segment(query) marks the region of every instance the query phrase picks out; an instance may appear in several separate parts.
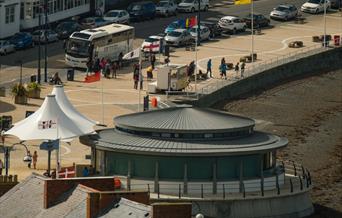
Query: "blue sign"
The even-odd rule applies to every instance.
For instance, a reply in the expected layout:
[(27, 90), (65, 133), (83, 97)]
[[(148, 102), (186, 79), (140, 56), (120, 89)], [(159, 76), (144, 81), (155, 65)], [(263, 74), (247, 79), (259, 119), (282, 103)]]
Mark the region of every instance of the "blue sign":
[(57, 150), (59, 146), (59, 140), (54, 140), (52, 141), (45, 141), (41, 144), (40, 145), (40, 149), (43, 150)]

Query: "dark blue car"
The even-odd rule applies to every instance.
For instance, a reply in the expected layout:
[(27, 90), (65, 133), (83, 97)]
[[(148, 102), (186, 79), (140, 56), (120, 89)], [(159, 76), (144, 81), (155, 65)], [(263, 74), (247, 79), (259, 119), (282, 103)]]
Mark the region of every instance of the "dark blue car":
[(137, 2), (130, 4), (127, 10), (129, 12), (130, 18), (132, 21), (136, 21), (150, 19), (154, 19), (156, 15), (156, 7), (154, 3), (152, 2), (147, 1), (143, 2)]
[(9, 40), (11, 44), (14, 44), (16, 50), (17, 49), (22, 49), (30, 47), (33, 47), (34, 45), (33, 39), (30, 33), (22, 32), (18, 33), (17, 33)]

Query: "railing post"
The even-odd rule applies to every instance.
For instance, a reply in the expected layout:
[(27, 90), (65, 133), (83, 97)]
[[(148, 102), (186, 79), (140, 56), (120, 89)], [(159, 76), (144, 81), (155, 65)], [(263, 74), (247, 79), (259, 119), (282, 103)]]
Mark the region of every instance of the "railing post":
[(312, 183), (311, 176), (309, 171), (307, 169), (308, 179), (311, 186)]
[(181, 184), (179, 184), (179, 200), (181, 197)]
[(150, 186), (151, 185), (147, 184), (148, 193), (150, 193)]
[(279, 182), (279, 178), (277, 173), (276, 175), (276, 182), (277, 194), (280, 195), (280, 191)]
[(303, 176), (307, 175), (305, 174), (305, 170), (302, 164), (301, 167)]
[(246, 196), (245, 187), (244, 183), (242, 183), (243, 193), (243, 198), (247, 197)]
[(158, 195), (158, 200), (160, 197), (160, 186), (158, 182), (157, 187), (157, 189), (158, 193), (157, 191)]
[(264, 179), (261, 179), (261, 195), (264, 196)]
[(299, 175), (300, 185), (300, 190), (303, 190), (303, 183), (301, 177)]
[(295, 176), (297, 176), (296, 166), (294, 161), (293, 160), (294, 173)]
[(223, 183), (223, 199), (225, 199), (225, 185)]
[(286, 174), (284, 161), (281, 161), (284, 172), (284, 174)]
[(290, 192), (293, 193), (293, 183), (291, 177), (290, 180)]
[(203, 184), (201, 184), (201, 198), (203, 198)]

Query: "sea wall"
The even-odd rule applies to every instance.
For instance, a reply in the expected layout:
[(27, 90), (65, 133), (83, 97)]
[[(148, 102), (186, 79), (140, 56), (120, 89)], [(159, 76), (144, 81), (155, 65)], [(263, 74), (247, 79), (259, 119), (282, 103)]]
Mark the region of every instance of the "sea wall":
[(308, 76), (313, 74), (333, 71), (342, 69), (342, 47), (330, 49), (314, 55), (310, 56), (261, 72), (226, 86), (210, 94), (202, 96), (197, 100), (190, 102), (183, 102), (202, 107), (209, 107), (223, 100), (230, 100), (238, 98), (243, 95), (250, 94), (254, 94), (263, 90), (265, 90), (295, 78)]

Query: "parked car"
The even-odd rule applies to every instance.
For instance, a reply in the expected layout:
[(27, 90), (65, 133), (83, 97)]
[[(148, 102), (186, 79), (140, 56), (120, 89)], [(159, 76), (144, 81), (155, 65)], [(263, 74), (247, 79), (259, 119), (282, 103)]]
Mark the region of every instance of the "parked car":
[(81, 26), (86, 29), (88, 28), (92, 29), (90, 28), (95, 28), (110, 24), (111, 22), (112, 21), (104, 20), (104, 18), (100, 17), (87, 17), (89, 18), (84, 18), (81, 22)]
[(34, 42), (30, 33), (24, 32), (20, 32), (18, 33), (17, 33), (10, 39), (10, 43), (13, 44), (14, 44), (16, 50), (21, 49), (27, 48), (30, 47), (34, 47)]
[(298, 10), (296, 6), (292, 4), (282, 4), (278, 6), (271, 11), (270, 16), (271, 19), (278, 19), (287, 21), (288, 20), (295, 18), (298, 14)]
[(181, 29), (186, 27), (178, 20), (179, 21), (175, 21), (171, 23), (165, 28), (164, 33), (166, 34), (176, 29)]
[(154, 19), (156, 15), (156, 7), (154, 3), (149, 1), (144, 1), (146, 2), (137, 2), (131, 3), (127, 9), (128, 12), (130, 16), (130, 19), (134, 21), (150, 19)]
[(141, 50), (145, 52), (154, 52), (156, 53), (160, 51), (160, 44), (163, 43), (164, 43), (164, 38), (163, 36), (153, 35), (151, 36), (150, 36), (146, 39), (144, 41), (141, 46)]
[(220, 36), (222, 33), (222, 28), (218, 25), (217, 21), (216, 23), (212, 22), (205, 21), (201, 21), (201, 25), (202, 24), (209, 28), (210, 32), (210, 38), (215, 38), (216, 36)]
[(69, 37), (73, 32), (76, 32), (82, 30), (82, 28), (77, 22), (73, 21), (67, 21), (58, 24), (55, 30), (58, 35), (58, 38), (61, 39), (65, 39)]
[(168, 17), (168, 16), (172, 15), (176, 15), (177, 13), (177, 5), (171, 0), (161, 0), (156, 6), (156, 13), (159, 15)]
[(207, 11), (209, 8), (209, 0), (187, 0), (183, 0), (182, 2), (178, 4), (177, 10), (180, 12), (190, 12), (192, 13), (199, 10), (199, 1), (200, 1), (200, 10)]
[(247, 26), (245, 22), (241, 19), (237, 17), (233, 16), (225, 16), (220, 19), (218, 24), (223, 30), (224, 31), (232, 32), (234, 34), (238, 32), (239, 31), (243, 31), (243, 33), (246, 29), (246, 25)]
[(55, 32), (51, 30), (46, 30), (48, 31), (42, 30), (37, 30), (32, 33), (33, 42), (34, 41), (36, 43), (40, 41), (40, 42), (44, 43), (45, 41), (45, 31), (47, 35), (47, 43), (58, 41), (58, 34)]
[(0, 55), (7, 55), (8, 53), (15, 52), (15, 45), (11, 43), (9, 42), (11, 41), (5, 40), (7, 41), (3, 40), (0, 40)]
[(326, 2), (326, 10), (328, 11), (331, 7), (331, 2), (328, 0), (309, 0), (301, 6), (301, 10), (302, 12), (313, 13), (318, 14), (316, 13), (324, 12), (324, 6)]
[(185, 45), (189, 44), (194, 41), (190, 33), (187, 29), (177, 29), (170, 32), (165, 36), (165, 40), (166, 44), (173, 46), (178, 46)]
[(338, 9), (342, 8), (342, 1), (340, 0), (330, 0), (331, 6), (331, 8)]
[[(209, 28), (203, 25), (200, 25), (200, 40), (202, 41), (209, 40), (210, 36), (210, 32)], [(196, 26), (198, 25), (194, 26), (190, 29), (190, 33), (192, 37), (193, 37), (195, 41), (196, 40), (198, 33), (197, 35), (198, 31), (198, 26)]]
[(110, 10), (104, 15), (103, 19), (112, 23), (115, 23), (128, 24), (129, 22), (130, 17), (128, 12), (125, 10)]
[[(256, 28), (266, 27), (270, 25), (270, 20), (263, 15), (261, 14), (253, 14), (253, 27)], [(243, 20), (248, 28), (251, 28), (252, 17), (250, 13), (246, 18), (243, 19)]]

